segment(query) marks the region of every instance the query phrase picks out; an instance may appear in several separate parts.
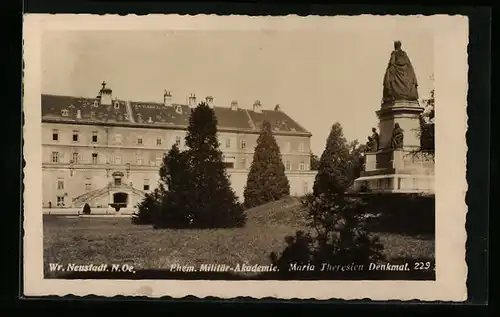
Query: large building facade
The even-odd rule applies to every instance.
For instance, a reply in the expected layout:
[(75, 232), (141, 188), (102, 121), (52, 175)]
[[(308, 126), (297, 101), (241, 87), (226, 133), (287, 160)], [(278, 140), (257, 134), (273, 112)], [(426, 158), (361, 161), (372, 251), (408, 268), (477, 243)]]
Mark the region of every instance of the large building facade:
[[(197, 104), (195, 94), (188, 97), (188, 104), (172, 104), (172, 95), (166, 90), (163, 103), (126, 101), (114, 97), (112, 91), (104, 83), (96, 98), (49, 95), (42, 95), (42, 131), (43, 207), (48, 208), (80, 208), (87, 203), (94, 208), (106, 208), (111, 207), (132, 208), (150, 191), (158, 185), (159, 170), (163, 157), (173, 144), (177, 144), (181, 149), (185, 148), (185, 137), (191, 111)], [(213, 97), (208, 97), (204, 100), (214, 109), (218, 122), (218, 137), (231, 184), (239, 198), (243, 200), (243, 192), (262, 122), (266, 119), (271, 124), (282, 155), (290, 185), (292, 195), (302, 195), (310, 192), (316, 172), (310, 170), (310, 133), (276, 106), (273, 110), (264, 110), (257, 100), (251, 110), (238, 107), (238, 103), (234, 101), (228, 106), (215, 106)]]

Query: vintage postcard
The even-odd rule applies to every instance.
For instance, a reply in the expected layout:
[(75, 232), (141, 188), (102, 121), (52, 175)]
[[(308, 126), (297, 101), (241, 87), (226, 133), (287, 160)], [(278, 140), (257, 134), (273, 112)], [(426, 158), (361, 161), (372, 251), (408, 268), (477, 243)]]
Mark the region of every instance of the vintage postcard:
[(170, 297), (267, 298), (463, 301), (467, 298), (465, 248), (466, 184), (467, 74), (468, 18), (459, 16), (261, 16), (172, 15), (122, 16), (115, 15), (27, 14), (24, 18), (24, 158), (26, 162), (24, 184), (24, 296), (77, 295)]

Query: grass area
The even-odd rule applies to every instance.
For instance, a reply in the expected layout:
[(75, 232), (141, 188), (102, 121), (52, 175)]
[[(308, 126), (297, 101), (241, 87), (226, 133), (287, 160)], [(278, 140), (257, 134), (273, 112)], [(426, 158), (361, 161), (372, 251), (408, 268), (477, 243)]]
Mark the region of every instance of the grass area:
[[(156, 230), (149, 226), (134, 226), (128, 218), (72, 218), (53, 216), (44, 216), (44, 263), (49, 277), (48, 263), (62, 263), (88, 264), (113, 263), (121, 264), (129, 263), (138, 269), (166, 269), (172, 264), (196, 265), (207, 263), (230, 264), (270, 264), (269, 256), (272, 251), (281, 252), (286, 246), (284, 239), (287, 235), (292, 235), (298, 230), (304, 227), (303, 215), (304, 211), (296, 198), (288, 198), (283, 200), (264, 205), (247, 211), (248, 222), (244, 228), (233, 229), (179, 230), (170, 229)], [(398, 233), (377, 233), (385, 246), (385, 255), (388, 260), (396, 260), (404, 258), (427, 259), (434, 259), (434, 237), (410, 236)]]

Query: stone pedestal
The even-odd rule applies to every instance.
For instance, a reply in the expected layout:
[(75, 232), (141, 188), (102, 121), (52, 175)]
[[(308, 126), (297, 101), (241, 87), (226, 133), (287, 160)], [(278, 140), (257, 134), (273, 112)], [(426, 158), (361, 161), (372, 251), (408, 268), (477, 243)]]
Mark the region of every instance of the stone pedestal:
[(384, 193), (417, 193), (434, 194), (434, 162), (429, 159), (413, 155), (412, 151), (402, 150), (383, 150), (375, 153), (366, 153), (365, 162), (365, 170), (361, 173), (361, 177), (355, 180), (354, 189), (359, 192)]
[(420, 127), (420, 115), (425, 109), (419, 105), (418, 101), (394, 101), (396, 102), (383, 104), (380, 110), (376, 112), (379, 119), (379, 131), (380, 143), (379, 148), (383, 149), (390, 148), (392, 132), (396, 123), (404, 130), (404, 136), (403, 145), (405, 149), (414, 149), (420, 147), (420, 139), (419, 135)]
[[(361, 192), (384, 193), (419, 193), (434, 194), (434, 163), (431, 159), (415, 155), (413, 151), (420, 147), (420, 114), (425, 110), (415, 101), (396, 101), (389, 104), (383, 104), (380, 110), (376, 112), (379, 119), (379, 136), (380, 140), (379, 151), (365, 154), (365, 166), (360, 178), (356, 179), (354, 185), (355, 190)], [(396, 150), (390, 148), (392, 132), (396, 123), (404, 130), (403, 148)]]

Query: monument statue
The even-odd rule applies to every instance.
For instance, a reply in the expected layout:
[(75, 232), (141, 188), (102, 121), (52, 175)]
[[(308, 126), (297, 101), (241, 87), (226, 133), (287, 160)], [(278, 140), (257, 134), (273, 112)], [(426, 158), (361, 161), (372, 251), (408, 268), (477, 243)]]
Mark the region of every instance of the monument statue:
[(411, 62), (406, 52), (401, 49), (401, 42), (397, 40), (394, 44), (394, 50), (391, 55), (385, 74), (383, 82), (383, 102), (391, 102), (397, 100), (403, 100), (414, 101), (418, 100), (418, 94), (417, 87), (418, 85), (415, 73)]
[(372, 137), (371, 135), (372, 140), (373, 150), (374, 152), (379, 150), (379, 146), (380, 140), (379, 135), (376, 130), (376, 128), (372, 128)]
[(365, 153), (366, 152), (373, 152), (373, 138), (370, 136), (368, 136), (368, 140), (365, 145), (366, 147)]
[(398, 123), (395, 123), (395, 126), (392, 133), (391, 142), (391, 148), (394, 149), (401, 149), (403, 146), (404, 130), (401, 128), (400, 127)]

